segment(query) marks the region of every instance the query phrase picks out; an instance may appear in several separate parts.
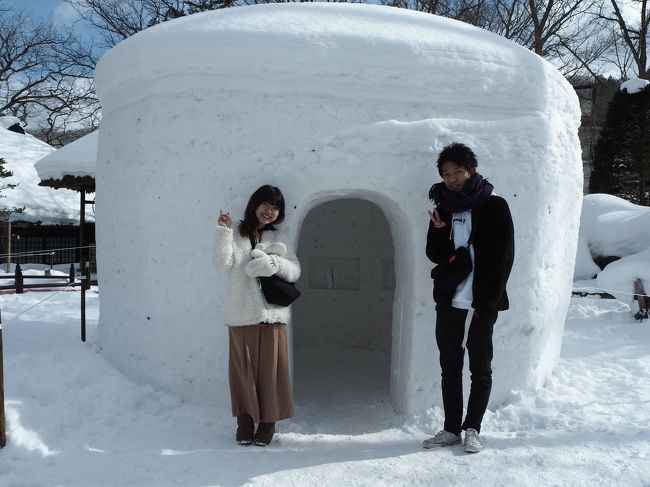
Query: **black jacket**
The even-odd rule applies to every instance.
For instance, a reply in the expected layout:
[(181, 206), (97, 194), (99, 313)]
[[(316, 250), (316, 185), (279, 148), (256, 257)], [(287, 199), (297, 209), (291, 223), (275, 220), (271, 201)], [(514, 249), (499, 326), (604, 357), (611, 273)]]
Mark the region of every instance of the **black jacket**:
[[(506, 284), (512, 267), (514, 256), (514, 232), (512, 219), (507, 202), (501, 197), (492, 195), (481, 204), (472, 210), (472, 234), (471, 239), (475, 255), (473, 282), (473, 297), (472, 306), (478, 313), (506, 310), (509, 306), (506, 290)], [(437, 263), (446, 262), (455, 250), (453, 241), (450, 237), (452, 214), (438, 207), (439, 216), (448, 224), (439, 229), (430, 222), (427, 238), (426, 254), (431, 261)], [(452, 296), (443, 296), (434, 289), (434, 299), (439, 304), (451, 305)]]

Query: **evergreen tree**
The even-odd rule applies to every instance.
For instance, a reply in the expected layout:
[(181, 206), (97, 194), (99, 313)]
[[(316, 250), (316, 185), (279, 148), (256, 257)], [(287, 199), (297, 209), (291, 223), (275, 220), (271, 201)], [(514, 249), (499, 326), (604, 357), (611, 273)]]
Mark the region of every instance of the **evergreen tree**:
[(590, 193), (606, 193), (615, 195), (639, 205), (649, 205), (650, 171), (650, 98), (650, 84), (637, 93), (617, 92), (610, 102), (603, 129), (596, 145), (590, 184)]
[[(9, 214), (18, 212), (22, 212), (25, 208), (7, 208), (1, 205), (0, 206), (0, 218), (5, 219)], [(8, 170), (4, 167), (5, 163), (4, 159), (0, 157), (0, 180), (9, 177), (13, 176), (13, 171)], [(3, 182), (0, 181), (0, 198), (4, 198), (6, 196), (1, 193), (5, 190), (9, 189), (13, 189), (19, 184), (15, 184)]]

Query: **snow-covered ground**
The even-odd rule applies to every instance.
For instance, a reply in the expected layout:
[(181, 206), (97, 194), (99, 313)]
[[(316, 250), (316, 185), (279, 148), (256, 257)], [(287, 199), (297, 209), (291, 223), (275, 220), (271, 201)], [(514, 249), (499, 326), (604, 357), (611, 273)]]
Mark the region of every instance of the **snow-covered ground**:
[(533, 394), (511, 393), (511, 403), (487, 413), (482, 431), (489, 449), (477, 455), (466, 455), (460, 447), (424, 451), (419, 444), (440, 427), (442, 416), (438, 407), (412, 417), (394, 415), (389, 405), (381, 356), (365, 357), (357, 352), (357, 359), (372, 358), (377, 366), (359, 367), (359, 377), (346, 377), (336, 366), (350, 361), (331, 354), (331, 370), (309, 370), (320, 354), (333, 352), (314, 349), (296, 361), (304, 365), (296, 378), (296, 418), (280, 423), (276, 442), (267, 448), (237, 446), (233, 441), (234, 424), (228, 410), (188, 403), (129, 380), (104, 360), (92, 337), (98, 314), (99, 295), (88, 292), (90, 339), (85, 345), (79, 339), (79, 292), (61, 292), (41, 303), (51, 293), (0, 296), (4, 333), (5, 390), (9, 443), (0, 453), (0, 485), (4, 487), (49, 486), (261, 486), (429, 485), (534, 486), (650, 486), (647, 467), (650, 463), (650, 323), (634, 321), (627, 305), (615, 300), (573, 298), (567, 320), (560, 364), (544, 388)]

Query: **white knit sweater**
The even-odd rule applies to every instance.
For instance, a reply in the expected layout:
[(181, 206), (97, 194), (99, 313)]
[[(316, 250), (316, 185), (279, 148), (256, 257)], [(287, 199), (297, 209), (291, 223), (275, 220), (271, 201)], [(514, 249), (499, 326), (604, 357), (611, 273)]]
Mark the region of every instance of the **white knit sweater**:
[[(226, 326), (243, 326), (264, 323), (280, 323), (287, 324), (290, 318), (290, 306), (284, 307), (267, 303), (261, 291), (258, 279), (254, 277), (249, 277), (245, 271), (245, 266), (252, 260), (250, 240), (246, 237), (242, 237), (237, 230), (217, 225), (215, 243), (214, 262), (218, 269), (229, 273), (230, 281), (229, 294), (226, 310)], [(300, 276), (300, 265), (288, 239), (284, 234), (278, 231), (263, 231), (261, 241), (256, 248), (264, 251), (272, 242), (280, 242), (286, 246), (286, 255), (272, 255), (277, 270), (275, 274), (284, 279), (291, 282), (297, 281)]]

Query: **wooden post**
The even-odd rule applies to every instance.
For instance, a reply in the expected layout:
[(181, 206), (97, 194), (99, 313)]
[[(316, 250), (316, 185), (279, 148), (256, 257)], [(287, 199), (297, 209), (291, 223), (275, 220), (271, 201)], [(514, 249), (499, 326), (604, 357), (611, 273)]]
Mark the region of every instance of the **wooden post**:
[(86, 290), (90, 288), (90, 272), (89, 268), (86, 268), (86, 275), (82, 276), (81, 283), (81, 339), (84, 343), (86, 340)]
[(80, 189), (80, 215), (79, 252), (80, 265), (81, 285), (81, 339), (84, 343), (86, 340), (86, 327), (85, 310), (86, 306), (85, 293), (85, 282), (84, 282), (86, 271), (86, 249), (82, 248), (86, 245), (85, 240), (86, 240), (85, 231), (85, 190), (82, 186)]
[(15, 271), (15, 286), (16, 292), (17, 294), (22, 293), (24, 293), (24, 281), (23, 277), (22, 270), (19, 264), (16, 264)]
[(75, 279), (75, 273), (74, 264), (72, 264), (70, 265), (69, 276), (69, 280), (70, 284), (74, 283)]
[(6, 255), (6, 272), (8, 273), (10, 272), (11, 258), (11, 220), (7, 220), (1, 223), (6, 233), (3, 247)]
[(2, 334), (2, 325), (1, 314), (0, 317), (0, 448), (3, 448), (6, 444), (6, 435), (5, 428), (6, 424), (5, 420), (4, 399), (4, 391), (3, 368), (3, 357)]
[(634, 290), (635, 294), (634, 299), (637, 300), (639, 310), (635, 315), (635, 319), (640, 320), (646, 319), (650, 317), (649, 315), (648, 304), (650, 303), (650, 299), (646, 297), (646, 293), (643, 286), (641, 279), (636, 279), (634, 282)]

